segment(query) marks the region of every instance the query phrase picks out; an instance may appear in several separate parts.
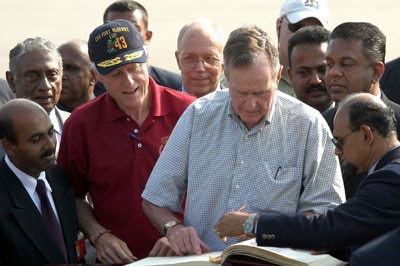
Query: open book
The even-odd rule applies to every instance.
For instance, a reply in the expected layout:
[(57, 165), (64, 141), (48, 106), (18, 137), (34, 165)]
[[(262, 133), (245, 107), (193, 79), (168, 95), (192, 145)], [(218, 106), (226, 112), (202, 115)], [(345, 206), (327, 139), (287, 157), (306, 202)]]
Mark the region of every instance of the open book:
[(232, 245), (226, 248), (221, 254), (222, 264), (234, 256), (239, 256), (241, 260), (245, 261), (246, 257), (253, 258), (268, 262), (279, 265), (288, 266), (307, 266), (311, 265), (322, 266), (327, 266), (346, 265), (345, 263), (327, 254), (313, 255), (308, 250), (297, 250), (289, 248), (268, 247), (258, 246), (254, 238), (249, 240), (243, 241)]
[(303, 250), (296, 250), (289, 248), (265, 247), (257, 246), (255, 239), (252, 239), (234, 244), (228, 247), (222, 252), (212, 252), (198, 256), (194, 255), (177, 257), (149, 257), (130, 264), (128, 266), (144, 266), (169, 265), (182, 266), (186, 265), (195, 266), (216, 266), (220, 264), (233, 265), (271, 265), (294, 266), (330, 266), (345, 265), (347, 264), (327, 254), (313, 255), (309, 251)]

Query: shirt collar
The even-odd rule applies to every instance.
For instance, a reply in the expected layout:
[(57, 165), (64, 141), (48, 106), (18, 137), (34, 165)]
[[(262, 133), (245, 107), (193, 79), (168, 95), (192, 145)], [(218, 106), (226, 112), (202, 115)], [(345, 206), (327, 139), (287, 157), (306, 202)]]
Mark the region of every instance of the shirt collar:
[[(155, 82), (153, 78), (149, 77), (149, 90), (151, 94), (151, 104), (149, 116), (162, 116), (169, 113), (170, 111), (168, 100), (159, 85)], [(105, 105), (104, 110), (106, 110), (105, 115), (107, 121), (114, 121), (122, 117), (128, 116), (123, 111), (119, 109), (117, 104), (115, 100), (110, 96), (108, 92), (107, 92), (97, 98), (105, 97)]]
[(61, 134), (62, 131), (59, 119), (58, 119), (55, 108), (50, 112), (49, 117), (53, 125), (55, 131), (59, 134)]
[[(275, 108), (277, 100), (277, 96), (278, 90), (277, 90), (274, 96), (274, 97), (271, 110), (269, 114), (261, 121), (260, 121), (259, 125), (262, 124), (261, 126), (265, 126), (271, 123), (272, 121), (273, 116), (275, 112)], [(232, 106), (232, 101), (230, 97), (229, 101), (228, 116), (232, 117), (236, 117), (238, 119), (243, 123), (240, 119), (239, 115), (236, 114)]]
[[(224, 88), (219, 82), (215, 90), (213, 91), (220, 90), (224, 89)], [(183, 84), (182, 85), (181, 91), (185, 93), (188, 93)]]
[[(5, 161), (8, 166), (10, 169), (20, 181), (23, 185), (31, 197), (35, 193), (36, 189), (37, 182), (36, 178), (29, 175), (23, 172), (19, 169), (12, 163), (7, 155), (5, 157)], [(51, 187), (47, 181), (45, 171), (42, 171), (37, 179), (39, 179), (43, 180), (48, 190), (52, 191)]]

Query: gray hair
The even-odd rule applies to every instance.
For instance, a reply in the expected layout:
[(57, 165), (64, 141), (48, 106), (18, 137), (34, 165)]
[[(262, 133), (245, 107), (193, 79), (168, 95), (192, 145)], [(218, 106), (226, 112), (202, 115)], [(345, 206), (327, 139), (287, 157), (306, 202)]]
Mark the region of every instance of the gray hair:
[(45, 54), (50, 54), (54, 56), (57, 60), (59, 64), (61, 71), (62, 69), (62, 58), (55, 45), (50, 41), (40, 37), (33, 38), (29, 38), (19, 43), (10, 51), (9, 56), (9, 69), (11, 73), (15, 79), (15, 74), (20, 65), (21, 57), (27, 53), (34, 52)]
[(254, 25), (249, 26), (245, 26), (232, 31), (224, 48), (224, 62), (225, 72), (229, 73), (230, 68), (239, 67), (247, 67), (253, 65), (256, 61), (259, 55), (266, 54), (271, 61), (272, 68), (271, 72), (273, 77), (277, 77), (280, 67), (278, 49), (273, 44), (269, 35), (260, 28)]

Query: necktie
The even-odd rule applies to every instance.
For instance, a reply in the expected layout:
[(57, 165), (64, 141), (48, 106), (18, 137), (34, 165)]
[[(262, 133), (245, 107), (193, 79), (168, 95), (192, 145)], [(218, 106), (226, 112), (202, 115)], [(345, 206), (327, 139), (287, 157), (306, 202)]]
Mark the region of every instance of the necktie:
[(61, 227), (57, 220), (57, 219), (47, 196), (45, 184), (43, 180), (37, 180), (36, 190), (39, 196), (40, 201), (41, 205), (42, 216), (50, 231), (53, 237), (54, 238), (63, 254), (67, 263), (67, 252), (63, 236)]

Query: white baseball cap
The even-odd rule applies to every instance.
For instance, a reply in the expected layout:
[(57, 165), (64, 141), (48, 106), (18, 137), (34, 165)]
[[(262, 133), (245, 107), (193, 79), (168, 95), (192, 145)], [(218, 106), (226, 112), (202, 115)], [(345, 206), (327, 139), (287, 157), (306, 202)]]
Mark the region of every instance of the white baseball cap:
[(298, 22), (307, 18), (313, 17), (319, 20), (324, 28), (328, 28), (329, 24), (330, 17), (329, 10), (327, 4), (325, 0), (286, 0), (281, 8), (280, 17), (286, 16), (290, 23), (294, 24)]

